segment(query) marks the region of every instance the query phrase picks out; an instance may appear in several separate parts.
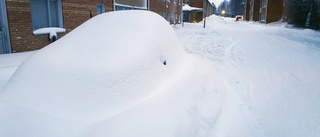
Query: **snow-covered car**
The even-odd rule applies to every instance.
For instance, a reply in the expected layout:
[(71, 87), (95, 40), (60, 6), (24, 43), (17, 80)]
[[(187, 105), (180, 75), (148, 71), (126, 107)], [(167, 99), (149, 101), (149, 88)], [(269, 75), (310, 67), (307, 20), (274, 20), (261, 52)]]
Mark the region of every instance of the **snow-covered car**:
[(155, 13), (146, 11), (119, 11), (117, 12), (111, 12), (99, 15), (89, 20), (62, 38), (40, 50), (24, 61), (1, 91), (0, 96), (0, 136), (74, 136), (74, 129), (80, 130), (79, 121), (95, 122), (112, 117), (128, 109), (160, 91), (156, 89), (177, 71), (183, 51), (179, 44), (176, 34), (170, 25), (160, 16)]

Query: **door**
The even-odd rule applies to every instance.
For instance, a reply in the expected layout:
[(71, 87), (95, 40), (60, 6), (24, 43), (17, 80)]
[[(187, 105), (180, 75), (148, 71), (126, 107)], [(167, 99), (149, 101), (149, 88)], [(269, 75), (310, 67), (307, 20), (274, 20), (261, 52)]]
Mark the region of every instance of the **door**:
[(0, 54), (11, 53), (10, 41), (9, 36), (8, 24), (7, 19), (6, 7), (5, 0), (1, 0), (0, 3)]

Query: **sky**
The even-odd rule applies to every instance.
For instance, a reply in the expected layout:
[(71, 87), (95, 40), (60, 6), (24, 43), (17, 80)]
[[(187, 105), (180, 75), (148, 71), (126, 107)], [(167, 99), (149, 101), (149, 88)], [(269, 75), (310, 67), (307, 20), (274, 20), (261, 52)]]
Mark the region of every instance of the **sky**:
[(225, 0), (208, 0), (215, 3), (214, 4), (216, 5), (217, 8), (220, 4), (220, 3), (224, 1)]

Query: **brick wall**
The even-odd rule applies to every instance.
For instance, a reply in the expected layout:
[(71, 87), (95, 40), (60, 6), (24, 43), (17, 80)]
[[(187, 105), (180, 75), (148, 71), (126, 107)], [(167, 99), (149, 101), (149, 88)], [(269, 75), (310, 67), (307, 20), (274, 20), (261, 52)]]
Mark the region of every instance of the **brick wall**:
[(259, 20), (260, 12), (259, 14), (260, 8), (260, 0), (254, 0), (253, 15), (253, 21), (259, 21)]
[[(40, 49), (51, 43), (48, 38), (48, 35), (33, 35), (32, 23), (31, 14), (30, 4), (30, 0), (6, 0), (7, 13), (9, 30), (11, 45), (11, 50), (13, 53), (17, 52), (30, 51)], [(84, 22), (90, 19), (90, 8), (94, 17), (97, 13), (97, 8), (96, 4), (98, 3), (105, 4), (106, 11), (112, 11), (113, 9), (112, 0), (61, 0), (62, 4), (63, 25), (67, 32), (58, 34), (58, 38), (60, 38), (80, 25)]]
[(266, 23), (270, 23), (272, 22), (279, 21), (281, 19), (283, 10), (283, 1), (281, 0), (268, 0), (267, 13)]
[[(207, 14), (207, 17), (211, 15), (212, 15), (212, 11), (213, 7), (210, 3), (210, 2), (207, 1), (209, 0), (203, 0), (203, 8), (204, 10), (203, 15), (206, 16)], [(206, 9), (208, 12), (209, 13), (206, 13)]]
[(13, 53), (16, 52), (29, 51), (39, 49), (50, 43), (49, 42), (48, 39), (48, 35), (36, 35), (38, 36), (33, 35), (32, 23), (31, 16), (30, 5), (29, 0), (6, 0), (7, 13), (9, 30), (11, 46), (11, 50)]
[(204, 6), (204, 0), (190, 0), (190, 4), (188, 4), (192, 7), (203, 8)]
[[(17, 52), (30, 51), (40, 49), (51, 43), (48, 38), (48, 34), (40, 35), (33, 35), (32, 21), (31, 17), (30, 0), (6, 0), (7, 11), (8, 17), (8, 22), (11, 45), (11, 49), (12, 53)], [(58, 38), (62, 37), (86, 21), (90, 19), (90, 9), (93, 17), (97, 15), (97, 4), (105, 4), (106, 12), (113, 11), (113, 0), (61, 0), (62, 8), (63, 27), (66, 29), (66, 33), (59, 33)], [(174, 0), (171, 0), (167, 8), (165, 1), (161, 0), (150, 0), (150, 10), (155, 12), (161, 15), (161, 12), (167, 13), (168, 11), (170, 14), (170, 23), (173, 24), (174, 22), (178, 23), (178, 18), (181, 13), (182, 4), (179, 5), (179, 0), (176, 0), (176, 4), (174, 4)], [(177, 19), (174, 19), (174, 14), (177, 14)]]
[(62, 0), (62, 5), (63, 23), (65, 30), (66, 28), (66, 33), (62, 34), (64, 35), (71, 31), (86, 21), (90, 19), (90, 9), (93, 17), (97, 15), (97, 5), (95, 4), (104, 4), (106, 9), (106, 11), (113, 11), (113, 1), (111, 0), (66, 0)]
[(244, 20), (249, 21), (249, 18), (250, 14), (249, 16), (250, 6), (250, 0), (246, 0), (245, 8), (244, 19)]
[[(149, 2), (150, 7), (150, 11), (152, 11), (160, 15), (161, 15), (162, 11), (166, 17), (166, 13), (170, 13), (170, 24), (174, 24), (174, 20), (175, 20), (175, 24), (179, 24), (178, 20), (179, 15), (181, 15), (180, 17), (182, 18), (181, 12), (182, 4), (179, 5), (179, 0), (176, 0), (176, 4), (174, 4), (174, 0), (170, 0), (172, 1), (168, 4), (168, 8), (166, 5), (166, 0), (150, 0)], [(174, 19), (174, 14), (178, 15), (177, 16), (177, 19)], [(181, 0), (181, 4), (182, 2), (182, 0)]]

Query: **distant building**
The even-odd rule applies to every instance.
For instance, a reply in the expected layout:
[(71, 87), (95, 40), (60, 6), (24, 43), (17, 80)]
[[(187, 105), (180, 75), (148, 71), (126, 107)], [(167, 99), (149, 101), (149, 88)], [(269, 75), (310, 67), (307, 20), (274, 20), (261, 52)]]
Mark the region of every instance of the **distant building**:
[[(51, 43), (49, 39), (50, 31), (42, 28), (49, 28), (54, 27), (59, 28), (58, 38), (62, 37), (92, 17), (105, 12), (120, 10), (150, 10), (155, 12), (162, 16), (171, 24), (178, 24), (181, 22), (182, 4), (182, 0), (0, 0), (0, 54), (30, 51), (40, 49)], [(42, 29), (42, 33), (35, 33), (38, 29)]]
[(245, 18), (243, 19), (250, 21), (258, 21), (261, 23), (269, 23), (277, 21), (282, 21), (286, 22), (287, 21), (288, 9), (288, 0), (247, 0), (246, 3)]
[(171, 24), (179, 24), (183, 21), (181, 21), (182, 15), (182, 1), (184, 0), (149, 0), (149, 4), (148, 4), (150, 11), (157, 13), (166, 19)]
[(186, 22), (199, 22), (203, 20), (203, 9), (201, 8), (191, 7), (187, 4), (184, 4), (183, 9), (183, 21)]
[(245, 6), (244, 19), (245, 20), (249, 21), (250, 15), (250, 7), (251, 9), (250, 5), (251, 1), (250, 0), (246, 0), (245, 2)]
[(210, 0), (186, 0), (184, 1), (185, 5), (183, 12), (184, 13), (183, 18), (185, 22), (198, 22), (202, 21), (204, 17), (207, 17), (213, 14), (215, 9), (214, 8), (213, 4), (208, 1)]

